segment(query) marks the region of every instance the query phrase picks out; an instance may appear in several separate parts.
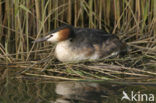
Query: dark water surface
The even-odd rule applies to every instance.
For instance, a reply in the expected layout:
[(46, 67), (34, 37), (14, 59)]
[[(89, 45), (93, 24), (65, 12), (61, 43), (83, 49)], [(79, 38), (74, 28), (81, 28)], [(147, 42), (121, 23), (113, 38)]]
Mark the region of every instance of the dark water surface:
[[(1, 72), (0, 85), (0, 103), (156, 103), (156, 84), (154, 83), (139, 83), (123, 81), (91, 81), (76, 81), (78, 82), (72, 81), (57, 81), (52, 79), (48, 80), (46, 80), (42, 78), (35, 78), (29, 77), (23, 78), (15, 78), (15, 73), (14, 75), (10, 75), (7, 70), (3, 70), (5, 71), (0, 71)], [(125, 93), (126, 93), (130, 100), (126, 99), (121, 100)]]

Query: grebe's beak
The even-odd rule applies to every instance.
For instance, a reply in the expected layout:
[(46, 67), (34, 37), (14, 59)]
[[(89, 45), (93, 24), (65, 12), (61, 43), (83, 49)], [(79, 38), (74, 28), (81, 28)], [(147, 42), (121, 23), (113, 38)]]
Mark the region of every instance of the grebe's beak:
[(38, 40), (33, 41), (34, 43), (39, 42), (47, 41), (47, 40), (53, 36), (54, 35), (49, 35), (47, 36), (42, 38), (36, 39)]

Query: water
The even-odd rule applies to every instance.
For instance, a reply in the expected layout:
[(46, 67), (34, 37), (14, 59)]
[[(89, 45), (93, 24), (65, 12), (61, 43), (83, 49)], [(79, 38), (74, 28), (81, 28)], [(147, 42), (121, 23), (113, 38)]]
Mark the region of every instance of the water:
[[(132, 101), (140, 103), (145, 103), (149, 102), (152, 103), (156, 103), (156, 84), (154, 83), (140, 83), (136, 82), (118, 81), (76, 81), (78, 82), (72, 81), (58, 81), (51, 79), (49, 80), (41, 78), (28, 77), (22, 76), (18, 78), (15, 78), (15, 75), (19, 74), (16, 71), (13, 75), (10, 75), (7, 70), (1, 71), (0, 72), (4, 72), (1, 75), (0, 84), (0, 103), (133, 103)], [(130, 99), (130, 100), (125, 99), (121, 100), (123, 96), (123, 91), (127, 94)], [(154, 97), (154, 101), (149, 101), (149, 99), (152, 100), (152, 94)], [(134, 97), (135, 98), (131, 98), (132, 92)], [(144, 95), (143, 97), (142, 99), (142, 95)], [(140, 102), (137, 101), (142, 101)]]

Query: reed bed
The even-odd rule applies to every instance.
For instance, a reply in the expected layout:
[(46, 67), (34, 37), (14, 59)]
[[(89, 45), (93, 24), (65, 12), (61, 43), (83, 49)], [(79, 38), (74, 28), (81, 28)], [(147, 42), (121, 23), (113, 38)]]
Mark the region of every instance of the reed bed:
[[(150, 79), (156, 76), (156, 9), (156, 0), (0, 0), (0, 65), (4, 66), (11, 67), (21, 68), (20, 74), (39, 77), (53, 78), (57, 79), (70, 80), (99, 79), (140, 79), (145, 78)], [(58, 27), (63, 24), (68, 24), (72, 25), (76, 27), (82, 27), (102, 29), (108, 32), (119, 36), (121, 40), (125, 41), (128, 46), (128, 54), (123, 57), (119, 57), (111, 59), (107, 59), (95, 61), (83, 61), (79, 63), (62, 63), (57, 61), (54, 56), (53, 53), (55, 45), (48, 43), (31, 43), (36, 39), (46, 35), (50, 31)]]

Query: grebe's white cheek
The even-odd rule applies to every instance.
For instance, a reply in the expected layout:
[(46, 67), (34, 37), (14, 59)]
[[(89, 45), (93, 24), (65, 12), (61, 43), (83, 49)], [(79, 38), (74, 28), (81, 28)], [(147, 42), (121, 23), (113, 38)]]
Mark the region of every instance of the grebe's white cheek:
[(54, 33), (50, 34), (51, 35), (53, 36), (48, 39), (47, 40), (47, 41), (52, 42), (58, 42), (59, 40), (59, 32)]

